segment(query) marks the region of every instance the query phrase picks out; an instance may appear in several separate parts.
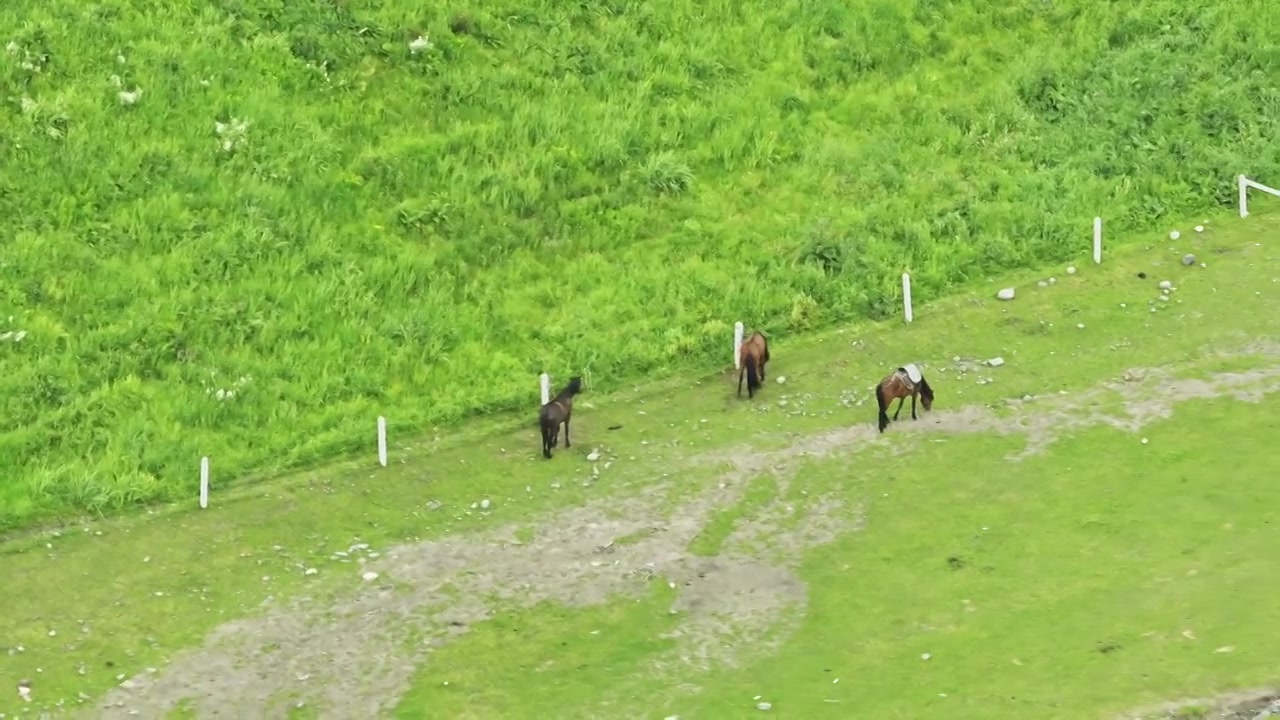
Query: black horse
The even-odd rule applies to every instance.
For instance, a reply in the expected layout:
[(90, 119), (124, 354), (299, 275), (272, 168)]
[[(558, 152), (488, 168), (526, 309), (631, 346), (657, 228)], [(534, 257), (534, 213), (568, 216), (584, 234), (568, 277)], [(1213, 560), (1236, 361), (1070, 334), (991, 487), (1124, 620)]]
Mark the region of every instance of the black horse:
[(558, 446), (558, 436), (560, 423), (564, 424), (566, 449), (571, 447), (569, 429), (574, 396), (581, 391), (582, 376), (574, 376), (564, 388), (549, 402), (541, 407), (539, 414), (539, 421), (542, 439), (542, 452), (544, 457), (548, 459), (552, 458), (552, 449)]

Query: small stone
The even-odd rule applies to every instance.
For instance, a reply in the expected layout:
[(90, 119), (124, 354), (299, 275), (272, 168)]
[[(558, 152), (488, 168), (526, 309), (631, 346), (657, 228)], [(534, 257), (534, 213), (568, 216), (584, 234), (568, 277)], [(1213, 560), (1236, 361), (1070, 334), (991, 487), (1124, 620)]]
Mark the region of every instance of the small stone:
[(1217, 653), (1229, 653), (1234, 650), (1234, 646), (1223, 646), (1218, 648), (1213, 652)]
[(1003, 365), (1004, 361), (1002, 357), (995, 357), (987, 361), (987, 365), (991, 367), (999, 367)]
[(56, 630), (51, 630), (49, 631), (48, 632), (48, 636), (51, 637), (55, 637), (57, 634)]
[(776, 381), (779, 384), (785, 384), (786, 380), (786, 376), (779, 376)]
[(1204, 226), (1202, 225), (1198, 225), (1193, 229), (1198, 233), (1202, 233), (1204, 230)]
[(1041, 280), (1043, 281), (1038, 281), (1038, 286), (1043, 288), (1048, 286), (1048, 282)]
[(1149, 440), (1149, 439), (1144, 437), (1144, 438), (1141, 439), (1141, 443), (1145, 445), (1148, 444)]
[(772, 707), (771, 703), (767, 702), (759, 702), (756, 706), (758, 710), (767, 711), (771, 709)]
[(367, 581), (371, 581), (375, 580), (379, 577), (378, 573), (370, 571), (366, 571), (362, 576), (363, 580)]
[(1176, 240), (1180, 238), (1180, 231), (1175, 230), (1170, 232), (1169, 236), (1171, 240)]
[(1052, 285), (1056, 283), (1056, 277), (1052, 277), (1048, 278), (1048, 282), (1051, 286)]
[(997, 294), (997, 298), (1001, 300), (1010, 300), (1014, 299), (1015, 295), (1015, 290), (1012, 288), (1005, 288), (1000, 290)]
[(1182, 259), (1182, 264), (1185, 266), (1190, 266), (1196, 264), (1196, 256), (1193, 254), (1185, 254)]
[(1068, 266), (1066, 269), (1067, 274), (1075, 274), (1077, 269), (1073, 266)]
[(304, 573), (305, 575), (310, 576), (318, 574), (318, 570), (315, 568), (307, 568)]
[(1159, 282), (1159, 288), (1163, 290), (1168, 290), (1173, 287), (1171, 281), (1167, 280)]
[(923, 653), (920, 658), (925, 661), (929, 660), (931, 658), (931, 654), (927, 653)]
[(485, 510), (489, 509), (491, 505), (491, 501), (488, 499), (483, 499), (480, 503), (480, 508)]
[(1078, 323), (1076, 328), (1083, 329), (1085, 328), (1085, 325), (1082, 323)]
[(601, 454), (597, 451), (593, 451), (588, 454), (587, 460), (593, 462), (600, 460)]

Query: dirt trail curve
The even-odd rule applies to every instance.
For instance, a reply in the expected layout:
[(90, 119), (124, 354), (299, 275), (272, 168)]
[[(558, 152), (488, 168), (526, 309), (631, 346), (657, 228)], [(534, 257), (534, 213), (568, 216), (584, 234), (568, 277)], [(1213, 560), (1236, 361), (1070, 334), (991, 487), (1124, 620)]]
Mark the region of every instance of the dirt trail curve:
[[(1280, 387), (1280, 363), (1252, 371), (1218, 374), (1205, 379), (1177, 379), (1165, 370), (1130, 370), (1123, 379), (1074, 395), (1015, 402), (1010, 413), (999, 415), (981, 406), (929, 413), (920, 423), (902, 423), (903, 431), (881, 436), (871, 422), (797, 439), (791, 446), (771, 452), (738, 451), (705, 455), (700, 461), (731, 462), (736, 469), (672, 510), (665, 497), (678, 481), (671, 478), (629, 497), (610, 497), (548, 516), (532, 541), (517, 542), (513, 526), (392, 548), (361, 568), (380, 575), (325, 603), (304, 597), (215, 629), (201, 646), (182, 653), (161, 671), (134, 676), (85, 711), (85, 717), (113, 718), (160, 717), (186, 699), (201, 717), (283, 718), (300, 701), (327, 718), (371, 718), (392, 709), (432, 650), (500, 608), (525, 607), (549, 600), (581, 607), (644, 591), (652, 577), (664, 578), (678, 587), (676, 648), (652, 669), (675, 683), (695, 668), (749, 660), (728, 638), (744, 633), (781, 642), (806, 608), (806, 587), (791, 570), (809, 550), (861, 526), (861, 510), (835, 498), (809, 498), (802, 509), (777, 501), (757, 511), (713, 558), (694, 557), (686, 550), (717, 510), (736, 503), (753, 473), (774, 472), (785, 493), (790, 464), (797, 458), (849, 452), (880, 443), (909, 447), (927, 433), (990, 433), (1026, 435), (1028, 445), (1010, 461), (1037, 452), (1062, 435), (1103, 423), (1129, 432), (1170, 414), (1178, 401), (1229, 394), (1254, 403)], [(1250, 347), (1247, 354), (1280, 358), (1280, 344)], [(751, 653), (769, 652), (770, 642), (753, 642)], [(776, 521), (801, 516), (783, 530)], [(641, 539), (619, 545), (616, 540), (629, 536)], [(425, 638), (411, 647), (405, 637)]]

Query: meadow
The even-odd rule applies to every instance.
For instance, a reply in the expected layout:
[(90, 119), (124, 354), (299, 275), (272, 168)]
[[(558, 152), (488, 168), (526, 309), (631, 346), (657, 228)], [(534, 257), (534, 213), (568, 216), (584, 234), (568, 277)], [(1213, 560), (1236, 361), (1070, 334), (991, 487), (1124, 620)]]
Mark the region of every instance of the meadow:
[(535, 404), (539, 371), (561, 378), (589, 368), (598, 391), (720, 366), (736, 319), (781, 338), (896, 312), (901, 271), (911, 271), (920, 303), (1003, 270), (1075, 256), (1099, 213), (1116, 237), (1232, 201), (1230, 178), (1241, 171), (1264, 182), (1280, 177), (1280, 92), (1276, 88), (1280, 6), (1261, 0), (1224, 4), (1163, 0), (1134, 5), (1067, 0), (1007, 3), (878, 0), (841, 6), (794, 2), (479, 2), (450, 8), (316, 0), (190, 4), (13, 0), (0, 7), (0, 238), (0, 528), (189, 495), (200, 455), (212, 457), (220, 488), (368, 446), (376, 415), (386, 415), (396, 436), (447, 431), (461, 417)]
[[(753, 401), (735, 399), (730, 374), (720, 371), (585, 398), (575, 413), (575, 445), (548, 462), (538, 456), (534, 428), (466, 423), (455, 433), (394, 443), (388, 469), (363, 458), (215, 493), (209, 510), (195, 510), (193, 500), (0, 542), (5, 613), (0, 618), (0, 677), (27, 682), (31, 704), (10, 689), (0, 694), (0, 712), (9, 717), (163, 718), (254, 717), (645, 718), (951, 718), (981, 720), (1109, 718), (1183, 698), (1208, 697), (1175, 717), (1194, 719), (1221, 694), (1277, 684), (1273, 637), (1280, 610), (1270, 599), (1280, 588), (1275, 400), (1280, 389), (1280, 314), (1276, 310), (1280, 221), (1263, 199), (1247, 221), (1211, 216), (1200, 234), (1184, 221), (1176, 243), (1163, 232), (1136, 235), (1101, 265), (1048, 266), (979, 284), (974, 292), (920, 305), (914, 322), (863, 323), (774, 341), (769, 383)], [(938, 394), (933, 410), (877, 433), (872, 387), (891, 367), (918, 362)], [(1012, 303), (993, 299), (1001, 286), (1019, 289)], [(1124, 716), (1169, 720), (1163, 711)], [(1206, 265), (1183, 266), (1188, 251)]]

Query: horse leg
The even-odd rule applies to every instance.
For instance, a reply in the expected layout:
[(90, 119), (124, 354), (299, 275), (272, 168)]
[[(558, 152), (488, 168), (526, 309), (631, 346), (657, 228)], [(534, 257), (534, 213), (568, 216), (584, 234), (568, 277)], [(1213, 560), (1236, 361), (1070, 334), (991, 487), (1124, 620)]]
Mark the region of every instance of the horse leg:
[(916, 407), (916, 397), (918, 393), (914, 392), (911, 396), (912, 401), (911, 416), (913, 420), (917, 420)]
[(737, 396), (740, 398), (742, 386), (745, 370), (745, 363), (740, 363), (739, 375), (737, 391)]
[(899, 397), (899, 404), (893, 416), (893, 420), (897, 421), (901, 410), (905, 402), (905, 397)]
[(564, 426), (566, 443), (565, 444), (566, 448), (571, 447), (570, 436), (570, 416), (566, 415), (564, 422)]
[(759, 379), (762, 384), (766, 381), (766, 373), (767, 355), (763, 358), (762, 358), (759, 364)]
[(542, 453), (545, 459), (550, 459), (552, 456), (551, 448), (552, 448), (550, 435), (545, 424), (543, 424), (541, 428), (542, 446)]

